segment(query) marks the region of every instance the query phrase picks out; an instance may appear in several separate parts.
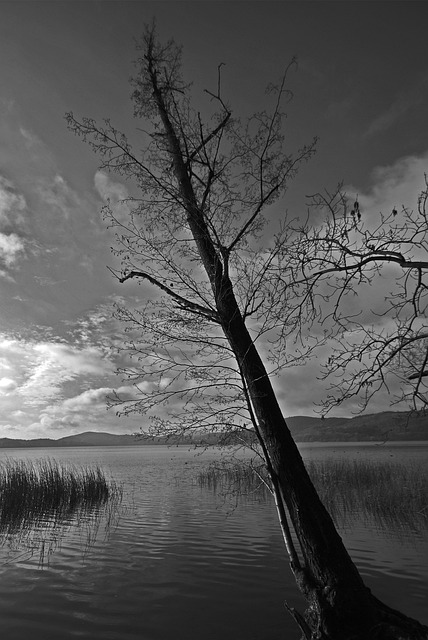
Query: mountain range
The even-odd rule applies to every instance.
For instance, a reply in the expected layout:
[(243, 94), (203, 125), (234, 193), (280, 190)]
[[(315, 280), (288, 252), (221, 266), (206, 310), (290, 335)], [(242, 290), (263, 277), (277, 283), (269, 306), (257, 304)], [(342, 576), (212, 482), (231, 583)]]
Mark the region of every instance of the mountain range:
[[(306, 416), (294, 416), (287, 418), (287, 423), (296, 442), (313, 442), (392, 441), (421, 441), (428, 440), (428, 414), (421, 412), (409, 414), (405, 412), (383, 412), (369, 415), (361, 415), (351, 418), (321, 418)], [(44, 438), (28, 440), (22, 439), (0, 438), (0, 448), (55, 447), (102, 446), (130, 446), (176, 444), (191, 444), (191, 440), (184, 438), (167, 439), (163, 438), (148, 438), (130, 434), (119, 435), (103, 432), (90, 431), (55, 439)], [(204, 436), (204, 441), (208, 444), (217, 444), (220, 438), (219, 434), (213, 433), (208, 436)]]

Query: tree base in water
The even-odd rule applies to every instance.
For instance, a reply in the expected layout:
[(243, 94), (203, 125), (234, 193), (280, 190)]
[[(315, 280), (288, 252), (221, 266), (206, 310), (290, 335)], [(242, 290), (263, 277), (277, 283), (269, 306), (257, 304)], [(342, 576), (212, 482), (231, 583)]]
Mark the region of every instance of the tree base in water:
[(367, 600), (367, 604), (359, 613), (354, 609), (351, 613), (351, 608), (343, 607), (332, 607), (325, 601), (322, 606), (318, 597), (314, 599), (314, 604), (306, 611), (304, 616), (286, 603), (285, 606), (298, 625), (302, 632), (302, 640), (428, 640), (428, 627), (387, 606), (370, 594)]

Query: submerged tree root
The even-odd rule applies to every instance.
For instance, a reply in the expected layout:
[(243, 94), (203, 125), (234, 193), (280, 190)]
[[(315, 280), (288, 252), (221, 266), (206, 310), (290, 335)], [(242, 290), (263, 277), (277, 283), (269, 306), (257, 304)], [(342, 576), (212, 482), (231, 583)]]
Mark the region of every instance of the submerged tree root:
[(346, 603), (337, 604), (333, 606), (325, 601), (321, 603), (318, 596), (313, 597), (312, 604), (307, 610), (304, 615), (286, 602), (283, 604), (302, 632), (301, 640), (428, 640), (428, 627), (409, 617), (389, 607), (378, 600), (370, 593), (365, 607), (346, 607)]
[(380, 618), (379, 622), (370, 629), (367, 640), (428, 640), (428, 627), (398, 611), (389, 607), (373, 597), (374, 601), (375, 612)]

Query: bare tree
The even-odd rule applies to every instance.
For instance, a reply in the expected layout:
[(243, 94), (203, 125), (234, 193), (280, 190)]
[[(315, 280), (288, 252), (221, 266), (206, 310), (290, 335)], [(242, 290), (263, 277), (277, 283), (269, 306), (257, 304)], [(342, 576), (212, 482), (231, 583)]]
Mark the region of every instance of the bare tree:
[[(375, 637), (428, 638), (428, 628), (379, 602), (364, 584), (314, 488), (285, 421), (272, 386), (271, 376), (287, 359), (285, 321), (294, 315), (284, 311), (285, 293), (277, 290), (279, 269), (290, 249), (291, 225), (282, 222), (273, 234), (269, 213), (302, 162), (313, 155), (315, 141), (292, 155), (284, 151), (282, 103), (289, 98), (285, 86), (288, 68), (279, 85), (270, 87), (271, 110), (259, 112), (243, 123), (236, 119), (221, 93), (220, 71), (216, 90), (206, 92), (208, 117), (192, 109), (190, 87), (182, 80), (180, 50), (173, 41), (160, 45), (153, 28), (148, 28), (140, 45), (133, 95), (135, 116), (144, 122), (144, 151), (134, 151), (128, 139), (107, 120), (101, 127), (91, 119), (76, 120), (71, 113), (67, 117), (70, 129), (88, 141), (102, 158), (102, 167), (132, 180), (141, 195), (128, 202), (129, 218), (124, 220), (107, 207), (106, 215), (117, 228), (116, 252), (123, 265), (117, 275), (121, 282), (136, 280), (150, 284), (155, 294), (142, 310), (117, 309), (117, 314), (127, 325), (129, 340), (125, 345), (130, 361), (123, 371), (141, 392), (140, 399), (116, 398), (122, 412), (159, 412), (162, 404), (167, 403), (168, 418), (152, 417), (152, 433), (189, 433), (214, 429), (229, 432), (254, 430), (270, 473), (291, 567), (299, 587), (309, 603), (305, 616), (288, 607), (306, 638), (339, 640)], [(300, 357), (298, 343), (291, 354), (292, 361)], [(290, 525), (298, 542), (296, 546), (290, 536)]]
[[(425, 187), (419, 196), (416, 210), (395, 207), (385, 215), (362, 210), (357, 198), (353, 203), (340, 188), (333, 193), (317, 194), (310, 199), (319, 216), (314, 225), (312, 216), (300, 227), (295, 229), (294, 244), (296, 250), (289, 257), (287, 270), (277, 275), (288, 295), (288, 308), (292, 309), (294, 323), (288, 326), (302, 333), (317, 325), (330, 347), (323, 371), (323, 377), (331, 381), (330, 392), (323, 405), (324, 412), (353, 397), (359, 397), (361, 411), (365, 409), (373, 396), (380, 390), (397, 389), (391, 403), (405, 403), (412, 411), (428, 407), (428, 327), (426, 321), (428, 306), (428, 214), (427, 210), (428, 186), (425, 177)], [(361, 299), (366, 295), (370, 301), (370, 307), (364, 307)]]

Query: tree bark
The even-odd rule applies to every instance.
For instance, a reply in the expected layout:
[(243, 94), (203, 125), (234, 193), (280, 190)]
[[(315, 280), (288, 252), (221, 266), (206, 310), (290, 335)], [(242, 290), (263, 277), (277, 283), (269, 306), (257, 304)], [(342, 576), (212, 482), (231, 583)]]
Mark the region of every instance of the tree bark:
[[(298, 449), (290, 433), (263, 363), (246, 326), (235, 297), (232, 283), (227, 272), (226, 257), (220, 255), (210, 236), (203, 213), (199, 208), (177, 135), (168, 113), (168, 109), (157, 83), (157, 76), (154, 66), (148, 68), (153, 88), (153, 93), (163, 125), (182, 203), (187, 215), (187, 221), (211, 285), (221, 326), (237, 360), (245, 380), (260, 433), (269, 456), (269, 461), (280, 485), (282, 495), (300, 546), (302, 561), (297, 567), (292, 561), (291, 566), (298, 586), (308, 603), (305, 619), (313, 640), (385, 640), (389, 639), (416, 640), (428, 639), (428, 628), (383, 604), (373, 596), (364, 583), (355, 565), (347, 552), (330, 516), (321, 501), (310, 479)], [(298, 612), (293, 612), (295, 619), (300, 619)]]
[(242, 318), (234, 296), (231, 283), (225, 280), (217, 304), (224, 332), (238, 360), (246, 380), (260, 431), (269, 454), (271, 465), (279, 480), (281, 489), (302, 554), (302, 568), (291, 566), (298, 586), (308, 602), (306, 620), (311, 630), (313, 639), (344, 640), (396, 638), (409, 639), (428, 638), (428, 628), (381, 603), (366, 586), (345, 547), (329, 514), (322, 503), (310, 479), (298, 449), (287, 426), (266, 370)]

